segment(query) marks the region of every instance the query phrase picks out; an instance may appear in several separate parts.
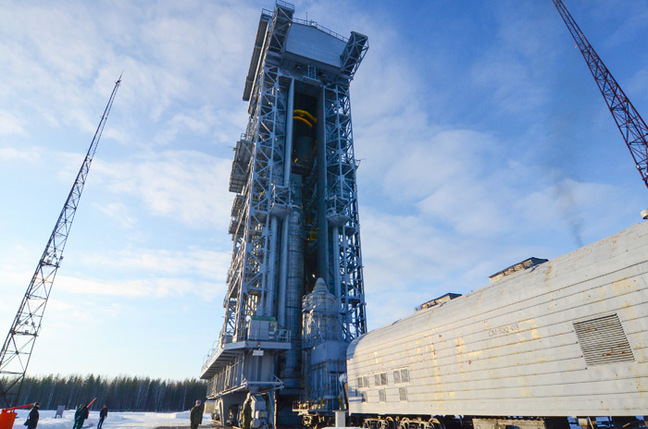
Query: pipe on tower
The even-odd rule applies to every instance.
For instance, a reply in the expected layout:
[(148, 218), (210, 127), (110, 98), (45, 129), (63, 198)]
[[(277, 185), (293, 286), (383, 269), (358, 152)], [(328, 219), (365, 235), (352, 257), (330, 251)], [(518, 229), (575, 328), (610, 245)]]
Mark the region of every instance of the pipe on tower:
[[(284, 385), (288, 388), (297, 388), (301, 386), (301, 367), (299, 360), (301, 353), (302, 307), (302, 298), (304, 294), (304, 229), (302, 211), (294, 207), (286, 220), (289, 224), (287, 277), (286, 288), (286, 327), (291, 333), (291, 349), (286, 352), (286, 367), (284, 379)], [(295, 188), (301, 184), (295, 183)]]
[[(281, 240), (280, 269), (279, 274), (280, 276), (277, 301), (278, 301), (277, 317), (280, 325), (285, 326), (286, 322), (285, 317), (286, 289), (287, 273), (287, 265), (288, 241), (289, 227), (288, 216), (283, 220)], [(292, 112), (294, 109), (294, 80), (291, 78), (288, 93), (286, 123), (286, 129), (284, 159), (284, 175), (283, 180), (284, 186), (290, 186), (290, 180), (293, 128)]]

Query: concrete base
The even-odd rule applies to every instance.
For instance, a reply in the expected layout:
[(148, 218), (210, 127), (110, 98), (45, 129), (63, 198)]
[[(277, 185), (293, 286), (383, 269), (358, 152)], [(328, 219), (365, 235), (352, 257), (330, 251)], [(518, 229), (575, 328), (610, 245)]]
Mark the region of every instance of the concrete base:
[(343, 410), (336, 410), (335, 412), (334, 410), (335, 416), (335, 424), (336, 428), (342, 428), (346, 427), (346, 414), (347, 412)]

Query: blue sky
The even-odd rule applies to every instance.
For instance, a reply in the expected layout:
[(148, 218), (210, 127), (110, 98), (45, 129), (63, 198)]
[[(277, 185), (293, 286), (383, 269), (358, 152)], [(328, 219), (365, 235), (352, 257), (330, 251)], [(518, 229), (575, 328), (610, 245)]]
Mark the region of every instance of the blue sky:
[[(0, 334), (4, 338), (75, 177), (118, 75), (124, 77), (88, 178), (29, 369), (29, 374), (125, 374), (177, 379), (198, 376), (204, 358), (222, 327), (225, 283), (232, 243), (227, 231), (233, 194), (227, 192), (232, 148), (246, 126), (246, 104), (241, 99), (260, 11), (273, 8), (273, 1), (103, 1), (8, 1), (0, 2), (0, 238)], [(639, 212), (648, 206), (648, 194), (588, 69), (551, 0), (295, 1), (296, 17), (311, 19), (345, 36), (352, 30), (369, 35), (370, 48), (351, 86), (356, 157), (361, 161), (358, 175), (361, 233), (369, 327), (375, 328), (411, 313), (418, 304), (448, 292), (467, 293), (487, 284), (489, 275), (528, 257), (554, 258), (640, 222)], [(630, 0), (564, 0), (577, 22), (640, 113), (648, 118), (648, 4)]]

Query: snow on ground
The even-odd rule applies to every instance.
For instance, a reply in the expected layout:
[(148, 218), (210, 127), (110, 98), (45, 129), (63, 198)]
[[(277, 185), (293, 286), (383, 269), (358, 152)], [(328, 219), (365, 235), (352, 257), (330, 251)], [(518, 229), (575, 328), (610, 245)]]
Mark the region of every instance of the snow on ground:
[[(189, 410), (180, 412), (163, 413), (147, 412), (113, 412), (109, 410), (108, 417), (104, 422), (103, 429), (144, 429), (163, 428), (167, 429), (174, 428), (189, 428)], [(39, 410), (40, 417), (37, 429), (72, 429), (75, 409), (64, 410), (63, 418), (54, 418), (56, 410)], [(23, 424), (29, 413), (29, 408), (16, 410), (17, 416), (14, 423), (13, 429), (27, 429)], [(90, 417), (85, 421), (83, 429), (96, 429), (99, 418), (99, 411), (90, 411)], [(217, 427), (212, 422), (210, 414), (203, 414), (203, 423), (198, 429), (209, 429)], [(328, 427), (327, 429), (361, 429), (351, 427), (341, 428)]]
[[(108, 416), (103, 425), (103, 429), (143, 429), (161, 427), (189, 427), (189, 411), (166, 413), (144, 412), (112, 412), (109, 410)], [(65, 410), (62, 418), (54, 418), (56, 410), (39, 410), (40, 417), (37, 429), (72, 429), (73, 425), (73, 419), (75, 410)], [(29, 409), (16, 410), (17, 416), (12, 429), (26, 429), (23, 424), (27, 417)], [(91, 411), (89, 417), (85, 422), (83, 429), (95, 429), (99, 419), (99, 411)], [(207, 427), (211, 426), (211, 419), (209, 414), (205, 414), (203, 418), (203, 426)]]

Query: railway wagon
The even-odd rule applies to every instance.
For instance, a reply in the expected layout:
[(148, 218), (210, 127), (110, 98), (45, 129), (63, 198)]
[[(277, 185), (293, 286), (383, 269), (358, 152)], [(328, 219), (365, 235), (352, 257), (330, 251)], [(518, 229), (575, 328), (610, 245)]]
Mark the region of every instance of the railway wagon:
[(534, 260), (508, 269), (491, 278), (492, 283), (463, 296), (449, 295), (412, 315), (370, 332), (352, 342), (347, 351), (347, 380), (349, 413), (353, 421), (366, 427), (388, 429), (437, 428), (454, 424), (482, 429), (512, 427), (537, 428), (567, 426), (567, 417), (580, 418), (580, 424), (595, 424), (594, 416), (612, 416), (616, 426), (643, 425), (643, 416), (648, 415), (648, 222), (630, 227), (622, 232), (550, 261)]

